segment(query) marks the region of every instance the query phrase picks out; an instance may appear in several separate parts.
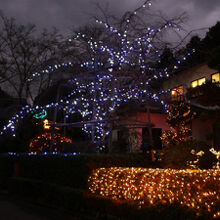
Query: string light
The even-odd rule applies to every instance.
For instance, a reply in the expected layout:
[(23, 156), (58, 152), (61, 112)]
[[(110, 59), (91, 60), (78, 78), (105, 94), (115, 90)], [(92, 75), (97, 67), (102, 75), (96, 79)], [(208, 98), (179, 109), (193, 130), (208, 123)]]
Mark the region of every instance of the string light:
[(216, 156), (217, 161), (218, 160), (215, 166), (213, 166), (215, 167), (213, 168), (220, 169), (220, 151), (216, 151), (214, 148), (210, 148), (210, 150), (209, 151)]
[(60, 153), (60, 151), (58, 155), (58, 152), (51, 152), (53, 153), (45, 152), (37, 152), (39, 153), (34, 152), (24, 153), (8, 152), (9, 157), (10, 156), (14, 156), (18, 157), (23, 156), (47, 156), (52, 154), (53, 155), (57, 155), (65, 157), (70, 156), (75, 156), (81, 154), (76, 152)]
[[(38, 136), (32, 140), (30, 141), (29, 150), (31, 153), (48, 152), (49, 152), (52, 139), (52, 135), (50, 132), (46, 132)], [(63, 143), (67, 143), (71, 144), (73, 143), (71, 139), (66, 137), (59, 134), (54, 134), (53, 141), (54, 139), (53, 144), (55, 152), (60, 151), (62, 151), (62, 145)]]
[(199, 216), (204, 211), (210, 212), (215, 219), (220, 217), (219, 201), (220, 199), (220, 170), (216, 170), (212, 169), (208, 170), (185, 170), (163, 169), (129, 168), (113, 167), (111, 168), (102, 168), (94, 170), (88, 181), (90, 192), (112, 199), (123, 199), (136, 201), (140, 206), (140, 207), (145, 205), (154, 206), (160, 204), (169, 204), (175, 202), (177, 202), (192, 209), (196, 210)]
[[(155, 36), (168, 28), (180, 28), (171, 21), (168, 21), (157, 29), (157, 28), (149, 26), (146, 30), (145, 36), (139, 36), (129, 37), (130, 24), (134, 21), (137, 15), (143, 8), (149, 10), (147, 6), (151, 6), (151, 2), (147, 0), (144, 2), (143, 6), (136, 10), (127, 17), (125, 27), (120, 30), (103, 21), (97, 19), (96, 22), (103, 26), (114, 35), (117, 42), (116, 46), (107, 44), (103, 41), (97, 40), (83, 33), (79, 32), (75, 36), (68, 39), (67, 43), (71, 46), (73, 41), (80, 45), (85, 43), (89, 46), (91, 53), (91, 57), (81, 62), (73, 60), (59, 64), (51, 65), (45, 69), (32, 74), (28, 81), (31, 81), (43, 74), (50, 74), (62, 68), (72, 68), (76, 66), (81, 68), (81, 72), (95, 71), (96, 72), (91, 79), (85, 79), (85, 77), (79, 74), (73, 79), (68, 81), (73, 85), (74, 89), (65, 100), (62, 99), (58, 102), (49, 104), (45, 106), (36, 106), (32, 108), (28, 106), (23, 107), (21, 111), (11, 118), (1, 131), (0, 134), (2, 134), (9, 130), (14, 137), (16, 134), (16, 128), (20, 120), (32, 112), (43, 112), (51, 108), (59, 106), (65, 113), (65, 117), (68, 118), (70, 114), (80, 113), (84, 120), (96, 120), (100, 122), (96, 124), (94, 132), (89, 126), (84, 125), (83, 130), (90, 136), (93, 132), (96, 140), (103, 139), (109, 132), (107, 126), (101, 121), (104, 119), (122, 103), (127, 102), (132, 99), (139, 99), (143, 103), (149, 98), (161, 104), (166, 110), (167, 104), (159, 97), (167, 92), (166, 91), (156, 92), (150, 92), (149, 87), (152, 81), (171, 76), (169, 72), (177, 69), (185, 59), (193, 53), (189, 52), (179, 60), (170, 68), (165, 68), (158, 70), (146, 64), (151, 55), (160, 59), (160, 52), (154, 46), (153, 40)], [(132, 80), (132, 84), (127, 82)], [(99, 59), (96, 58), (99, 53)], [(119, 74), (123, 74), (122, 78)]]
[(32, 116), (37, 119), (42, 119), (46, 117), (47, 115), (47, 110), (46, 112), (45, 110), (41, 112), (34, 115)]

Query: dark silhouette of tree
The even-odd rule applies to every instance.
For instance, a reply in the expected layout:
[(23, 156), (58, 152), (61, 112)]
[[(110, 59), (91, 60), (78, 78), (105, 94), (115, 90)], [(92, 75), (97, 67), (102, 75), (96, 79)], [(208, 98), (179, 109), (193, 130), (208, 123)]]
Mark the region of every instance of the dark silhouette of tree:
[(209, 51), (210, 51), (215, 48), (219, 46), (220, 46), (220, 22), (218, 21), (215, 26), (211, 27), (208, 32), (207, 32), (205, 37), (203, 41), (205, 45), (205, 48)]
[(191, 54), (191, 59), (188, 59), (189, 66), (190, 65), (194, 65), (203, 62), (208, 62), (209, 67), (220, 70), (220, 22), (217, 22), (214, 26), (210, 28), (206, 35), (203, 39), (196, 35), (192, 37), (187, 45), (186, 44), (185, 50), (188, 51), (193, 51), (192, 56)]
[(33, 101), (34, 98), (33, 89), (34, 86), (34, 93), (37, 94), (41, 92), (42, 88), (48, 85), (47, 83), (48, 75), (43, 75), (36, 80), (38, 81), (30, 81), (27, 79), (31, 78), (32, 74), (40, 70), (45, 64), (45, 62), (55, 57), (57, 49), (58, 49), (57, 44), (57, 31), (55, 30), (49, 33), (46, 29), (41, 34), (36, 33), (36, 29), (35, 25), (23, 25), (17, 24), (13, 18), (8, 18), (1, 14), (0, 15), (0, 21), (1, 25), (0, 36), (0, 83), (5, 83), (12, 91), (21, 102), (22, 98), (28, 99), (29, 98)]
[(206, 36), (203, 41), (205, 45), (205, 49), (207, 54), (207, 57), (208, 65), (212, 68), (220, 70), (220, 22), (217, 22), (215, 26), (211, 27), (207, 33)]
[(216, 69), (219, 71), (220, 71), (220, 46), (219, 46), (213, 50), (208, 59), (208, 63), (209, 67)]
[(160, 68), (164, 68), (168, 67), (172, 65), (173, 66), (176, 61), (176, 58), (175, 58), (173, 53), (170, 48), (166, 47), (163, 51), (162, 56), (161, 54), (160, 59), (157, 66)]
[(204, 44), (202, 40), (199, 36), (196, 35), (192, 37), (189, 42), (186, 46), (186, 50), (188, 51), (192, 51), (194, 52), (191, 57), (192, 58), (187, 61), (192, 64), (197, 64), (202, 62), (205, 61), (205, 55)]

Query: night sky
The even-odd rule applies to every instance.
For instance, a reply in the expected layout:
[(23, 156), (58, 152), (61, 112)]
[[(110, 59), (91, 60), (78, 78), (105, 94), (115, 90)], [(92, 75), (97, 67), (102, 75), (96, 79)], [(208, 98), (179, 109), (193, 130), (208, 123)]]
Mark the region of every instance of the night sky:
[[(6, 16), (16, 18), (18, 22), (22, 23), (27, 22), (36, 24), (40, 28), (44, 27), (48, 28), (55, 26), (64, 33), (68, 32), (69, 29), (74, 26), (79, 26), (85, 24), (89, 19), (89, 14), (95, 14), (97, 10), (95, 8), (91, 0), (0, 0), (0, 8)], [(185, 11), (188, 15), (188, 22), (186, 22), (185, 27), (187, 31), (200, 28), (213, 26), (220, 18), (220, 0), (152, 0), (153, 8), (160, 10), (167, 16), (170, 17)], [(117, 15), (122, 15), (126, 11), (135, 9), (143, 3), (143, 0), (108, 0), (112, 13), (113, 12)], [(105, 4), (107, 0), (97, 0)]]

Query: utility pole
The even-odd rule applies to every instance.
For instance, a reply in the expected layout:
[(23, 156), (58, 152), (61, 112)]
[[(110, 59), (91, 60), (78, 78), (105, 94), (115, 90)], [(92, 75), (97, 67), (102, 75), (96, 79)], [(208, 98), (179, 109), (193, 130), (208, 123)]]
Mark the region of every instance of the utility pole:
[(151, 107), (147, 106), (148, 121), (148, 125), (149, 137), (151, 148), (151, 153), (152, 161), (156, 160), (155, 159), (154, 157), (153, 146), (153, 142), (152, 133), (152, 129), (150, 115), (150, 108)]
[(108, 147), (109, 153), (112, 153), (112, 131), (113, 127), (111, 121), (110, 123), (110, 129), (109, 127), (110, 131), (109, 130), (110, 134), (109, 132), (108, 142)]
[[(55, 106), (53, 118), (53, 123), (51, 131), (51, 137), (52, 135), (51, 139), (50, 148), (50, 153), (52, 153), (54, 149), (54, 142), (55, 128), (54, 124), (56, 123), (57, 118), (57, 114), (58, 106)], [(59, 100), (60, 96), (61, 83), (59, 83), (58, 86), (56, 98), (56, 104)]]

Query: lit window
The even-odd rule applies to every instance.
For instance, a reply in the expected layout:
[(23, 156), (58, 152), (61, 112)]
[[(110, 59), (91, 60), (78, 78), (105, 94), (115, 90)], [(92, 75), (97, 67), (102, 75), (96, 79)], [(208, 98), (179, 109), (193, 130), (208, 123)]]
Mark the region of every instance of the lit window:
[(171, 92), (171, 93), (173, 96), (176, 95), (176, 91), (173, 89)]
[(198, 86), (198, 81), (196, 80), (197, 81), (193, 81), (191, 84), (193, 88), (194, 88)]
[(202, 86), (200, 85), (205, 84), (206, 80), (206, 78), (204, 77), (202, 78), (201, 78), (192, 82), (191, 84), (192, 88), (194, 88), (198, 86)]
[(220, 81), (220, 73), (215, 73), (217, 74), (213, 74), (212, 77), (212, 83), (219, 83)]
[(179, 101), (183, 99), (183, 97), (184, 89), (182, 85), (177, 87), (172, 89), (171, 92), (172, 100), (175, 101)]
[(206, 81), (206, 78), (202, 78), (198, 80), (198, 84), (200, 87), (203, 83), (204, 85)]
[(179, 95), (183, 95), (184, 90), (183, 86), (179, 86), (178, 88), (177, 86), (177, 92)]

